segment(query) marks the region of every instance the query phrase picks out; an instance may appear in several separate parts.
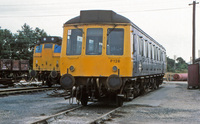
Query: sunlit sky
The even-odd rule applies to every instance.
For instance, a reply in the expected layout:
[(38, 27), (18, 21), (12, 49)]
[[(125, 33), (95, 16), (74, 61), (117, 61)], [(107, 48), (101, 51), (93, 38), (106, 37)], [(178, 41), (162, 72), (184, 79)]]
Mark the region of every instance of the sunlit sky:
[[(0, 0), (0, 25), (1, 29), (9, 29), (13, 33), (17, 33), (17, 30), (21, 29), (21, 26), (26, 23), (35, 29), (35, 27), (39, 27), (40, 29), (44, 29), (49, 35), (62, 37), (63, 33), (63, 24), (70, 19), (74, 17), (79, 15), (81, 10), (112, 10), (128, 18), (143, 30), (166, 48), (167, 54), (170, 58), (174, 58), (174, 55), (181, 57), (187, 61), (190, 61), (190, 57), (192, 56), (192, 6), (187, 5), (193, 2), (193, 0)], [(197, 4), (196, 13), (196, 59), (198, 56), (198, 50), (200, 50), (200, 4)]]

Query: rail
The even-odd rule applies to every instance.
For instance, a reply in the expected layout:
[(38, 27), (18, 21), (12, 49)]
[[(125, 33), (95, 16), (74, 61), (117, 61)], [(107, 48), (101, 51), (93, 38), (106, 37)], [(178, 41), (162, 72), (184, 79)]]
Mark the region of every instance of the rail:
[(28, 88), (19, 88), (5, 89), (0, 90), (0, 96), (7, 95), (11, 95), (23, 93), (27, 93), (41, 91), (52, 90), (56, 88), (41, 87), (30, 87)]

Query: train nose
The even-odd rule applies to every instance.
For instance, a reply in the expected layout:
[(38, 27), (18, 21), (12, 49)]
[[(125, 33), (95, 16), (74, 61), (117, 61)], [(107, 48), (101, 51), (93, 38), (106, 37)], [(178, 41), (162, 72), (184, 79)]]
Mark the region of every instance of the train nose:
[(122, 80), (118, 75), (112, 74), (114, 75), (110, 75), (107, 79), (106, 83), (108, 88), (112, 90), (116, 90), (120, 89), (120, 88), (122, 85)]
[(75, 78), (70, 74), (66, 74), (62, 76), (60, 80), (60, 83), (63, 88), (67, 90), (68, 89), (72, 88), (74, 86), (75, 82)]

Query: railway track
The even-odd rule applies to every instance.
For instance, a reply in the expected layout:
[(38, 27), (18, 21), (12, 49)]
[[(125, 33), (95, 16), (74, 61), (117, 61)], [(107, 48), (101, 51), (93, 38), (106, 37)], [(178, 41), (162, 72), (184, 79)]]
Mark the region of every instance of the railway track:
[[(78, 123), (91, 124), (102, 123), (102, 122), (107, 120), (111, 117), (112, 113), (114, 113), (121, 107), (115, 108), (117, 107), (112, 107), (108, 105), (102, 105), (90, 104), (87, 106), (80, 106), (67, 110), (61, 112), (54, 115), (52, 115), (44, 119), (36, 121), (31, 124), (48, 124), (65, 123), (70, 123), (68, 124)], [(105, 107), (108, 106), (110, 107)]]
[(0, 96), (11, 95), (25, 93), (37, 92), (42, 91), (52, 90), (56, 88), (52, 87), (53, 88), (46, 87), (30, 87), (26, 88), (19, 88), (5, 89), (0, 90)]
[(66, 115), (68, 113), (78, 109), (84, 106), (77, 106), (79, 107), (72, 108), (58, 113), (50, 116), (44, 119), (36, 121), (30, 124), (47, 124), (59, 119)]
[[(106, 121), (112, 120), (113, 117), (117, 116), (117, 113), (120, 113), (122, 107), (115, 107), (111, 104), (107, 104), (91, 103), (87, 106), (80, 106), (64, 111), (61, 112), (54, 115), (52, 115), (46, 118), (32, 123), (33, 124), (50, 124), (65, 123), (72, 124), (76, 123), (91, 124), (98, 124), (103, 123)], [(136, 97), (134, 100), (138, 99), (145, 95), (144, 93), (143, 95)], [(149, 92), (151, 92), (150, 90)]]

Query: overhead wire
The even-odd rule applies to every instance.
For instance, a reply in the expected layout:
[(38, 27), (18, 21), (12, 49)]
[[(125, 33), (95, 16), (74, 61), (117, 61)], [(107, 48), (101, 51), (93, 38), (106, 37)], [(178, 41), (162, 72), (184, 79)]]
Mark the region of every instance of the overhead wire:
[[(173, 8), (159, 9), (153, 9), (145, 10), (131, 11), (119, 11), (117, 12), (124, 13), (131, 13), (140, 12), (144, 12), (159, 11), (164, 11), (177, 10), (184, 9), (188, 9), (191, 7), (181, 7), (177, 8)], [(24, 16), (17, 15), (11, 16), (13, 15), (5, 16), (0, 16), (0, 18), (7, 18), (22, 17), (54, 17), (58, 16), (56, 17), (61, 16), (72, 16), (75, 14), (60, 14), (62, 15), (57, 14), (55, 15), (26, 15), (28, 16), (24, 15)]]

